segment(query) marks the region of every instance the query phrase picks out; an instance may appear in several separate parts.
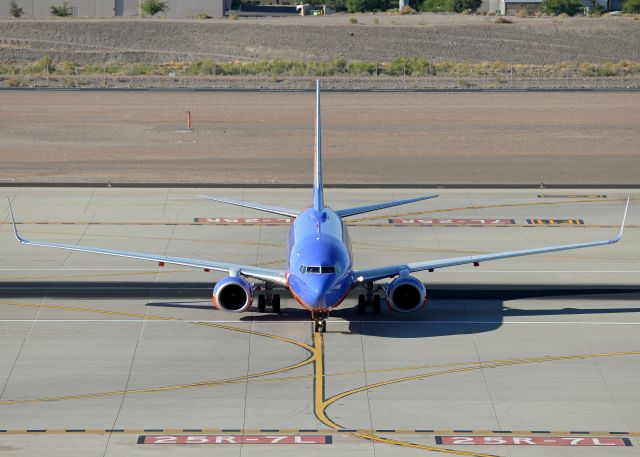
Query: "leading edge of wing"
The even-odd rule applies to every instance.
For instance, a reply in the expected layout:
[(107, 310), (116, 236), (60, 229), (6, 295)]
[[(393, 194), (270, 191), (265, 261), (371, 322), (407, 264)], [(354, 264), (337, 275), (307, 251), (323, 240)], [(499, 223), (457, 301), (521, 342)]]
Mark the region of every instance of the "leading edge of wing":
[(224, 272), (234, 275), (240, 275), (247, 276), (283, 285), (287, 284), (283, 271), (242, 265), (179, 257), (165, 256), (129, 251), (109, 249), (95, 247), (27, 240), (19, 234), (9, 198), (7, 196), (14, 234), (17, 239), (21, 244), (91, 253), (115, 256), (156, 262)]
[(356, 207), (338, 210), (334, 212), (341, 218), (350, 216), (374, 211), (391, 207), (398, 206), (411, 203), (434, 198), (438, 197), (438, 195), (432, 195), (428, 196), (424, 196), (401, 200), (392, 201)]
[(229, 204), (237, 206), (249, 208), (294, 218), (300, 214), (300, 211), (287, 208), (261, 204), (252, 202), (241, 201), (214, 196), (199, 195), (198, 198), (208, 200)]
[(551, 246), (540, 248), (501, 252), (474, 256), (468, 256), (421, 262), (414, 262), (398, 265), (394, 265), (371, 269), (358, 270), (354, 270), (353, 275), (355, 282), (362, 282), (373, 281), (385, 278), (397, 276), (404, 271), (411, 273), (412, 272), (431, 270), (453, 266), (497, 260), (522, 256), (547, 253), (605, 245), (616, 243), (621, 240), (623, 233), (629, 205), (629, 198), (627, 197), (625, 209), (619, 232), (614, 238), (605, 240), (572, 244)]

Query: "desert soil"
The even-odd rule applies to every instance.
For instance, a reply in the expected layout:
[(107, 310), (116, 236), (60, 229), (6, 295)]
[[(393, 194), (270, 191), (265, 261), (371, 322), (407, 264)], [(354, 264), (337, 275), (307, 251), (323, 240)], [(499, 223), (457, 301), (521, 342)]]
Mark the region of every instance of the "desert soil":
[[(456, 183), (638, 184), (640, 164), (640, 92), (614, 93), (325, 93), (322, 99), (325, 181), (329, 183), (441, 184)], [(108, 182), (309, 183), (312, 177), (314, 96), (310, 93), (240, 93), (30, 92), (0, 91), (1, 180), (56, 182)], [(184, 133), (187, 110), (192, 112), (194, 133)]]
[[(495, 24), (495, 17), (433, 14), (406, 15), (378, 14), (363, 14), (352, 16), (342, 15), (321, 17), (243, 18), (238, 20), (114, 19), (92, 20), (88, 19), (0, 20), (0, 62), (22, 62), (41, 57), (45, 53), (57, 60), (67, 60), (85, 63), (113, 61), (157, 63), (201, 59), (227, 61), (283, 58), (310, 61), (321, 61), (341, 56), (349, 60), (389, 61), (398, 56), (422, 57), (434, 61), (477, 62), (501, 60), (507, 63), (550, 64), (566, 61), (599, 63), (626, 59), (640, 61), (640, 20), (626, 17), (574, 18), (512, 18), (513, 24)], [(358, 24), (349, 23), (351, 17), (357, 17)]]

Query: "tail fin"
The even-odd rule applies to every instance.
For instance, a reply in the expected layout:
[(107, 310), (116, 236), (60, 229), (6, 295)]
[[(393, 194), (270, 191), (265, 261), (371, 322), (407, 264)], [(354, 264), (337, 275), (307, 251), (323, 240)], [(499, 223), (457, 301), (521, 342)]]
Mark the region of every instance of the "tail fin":
[(322, 173), (321, 148), (321, 135), (320, 112), (320, 80), (316, 80), (316, 112), (315, 135), (315, 156), (314, 169), (315, 173), (314, 177), (313, 198), (313, 206), (316, 211), (322, 211), (324, 208), (323, 192)]

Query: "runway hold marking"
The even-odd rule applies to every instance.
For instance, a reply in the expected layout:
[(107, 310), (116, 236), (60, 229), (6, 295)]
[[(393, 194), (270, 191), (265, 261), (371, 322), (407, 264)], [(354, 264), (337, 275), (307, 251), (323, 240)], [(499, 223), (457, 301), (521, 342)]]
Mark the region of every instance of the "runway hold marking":
[(207, 444), (211, 445), (240, 444), (284, 445), (317, 444), (332, 444), (332, 436), (322, 435), (141, 435), (138, 440), (138, 444)]
[(581, 199), (583, 200), (566, 201), (544, 202), (521, 203), (509, 204), (477, 205), (462, 207), (451, 208), (402, 213), (394, 215), (383, 215), (367, 217), (349, 220), (350, 223), (376, 220), (383, 219), (416, 216), (428, 214), (434, 214), (447, 212), (477, 210), (482, 209), (507, 208), (533, 206), (552, 205), (583, 203), (592, 203), (598, 201), (591, 199)]
[(428, 226), (437, 225), (469, 225), (473, 226), (494, 225), (512, 225), (516, 223), (514, 219), (468, 219), (405, 219), (395, 218), (393, 219), (388, 219), (388, 222), (393, 225), (430, 225)]
[(208, 217), (193, 218), (195, 223), (203, 223), (225, 225), (280, 225), (291, 224), (293, 220), (292, 218), (256, 218), (234, 217), (218, 217), (214, 218)]
[[(324, 367), (322, 358), (315, 361), (315, 401), (314, 408), (316, 416), (323, 423), (339, 431), (342, 427), (332, 420), (326, 413), (327, 408), (336, 401), (351, 395), (380, 387), (407, 381), (422, 379), (442, 375), (494, 368), (505, 366), (518, 365), (551, 361), (586, 359), (626, 355), (640, 355), (640, 351), (631, 351), (627, 352), (618, 352), (591, 354), (580, 354), (564, 356), (550, 356), (503, 360), (491, 363), (482, 362), (477, 365), (433, 372), (389, 380), (364, 386), (337, 394), (325, 400), (324, 395)], [(445, 448), (441, 448), (382, 437), (371, 433), (357, 432), (347, 433), (347, 435), (372, 441), (388, 443), (404, 447), (458, 455), (485, 457), (490, 454), (460, 451)], [(316, 333), (313, 346), (322, 347), (322, 334)]]
[(407, 448), (464, 456), (481, 457), (495, 457), (494, 455), (474, 452), (461, 451), (398, 440), (384, 437), (371, 433), (354, 430), (348, 430), (333, 421), (326, 413), (327, 408), (334, 400), (335, 396), (325, 401), (324, 366), (324, 360), (323, 337), (322, 333), (314, 332), (314, 411), (318, 420), (337, 431), (352, 437), (378, 442), (395, 445)]
[(527, 219), (527, 224), (534, 225), (584, 225), (585, 223), (583, 219)]
[(585, 195), (587, 194), (579, 195), (573, 194), (567, 195), (563, 195), (557, 194), (559, 195), (549, 194), (540, 194), (536, 196), (539, 198), (579, 198), (596, 199), (600, 199), (607, 198), (607, 196), (605, 195)]
[[(255, 382), (274, 380), (279, 378), (259, 379), (254, 378), (270, 373), (275, 373), (312, 363), (314, 368), (314, 411), (317, 418), (336, 432), (352, 437), (414, 449), (457, 455), (481, 457), (494, 457), (490, 454), (463, 451), (403, 441), (378, 435), (373, 432), (346, 428), (333, 421), (326, 413), (326, 409), (336, 401), (342, 398), (371, 389), (387, 385), (434, 376), (505, 366), (556, 360), (590, 359), (596, 357), (628, 355), (640, 355), (640, 351), (636, 352), (623, 352), (596, 354), (583, 354), (564, 356), (550, 356), (533, 358), (513, 359), (490, 362), (480, 362), (474, 365), (404, 377), (349, 390), (325, 399), (325, 384), (323, 338), (322, 333), (314, 333), (312, 345), (287, 338), (232, 326), (206, 322), (195, 322), (195, 324), (207, 326), (255, 335), (268, 337), (293, 344), (305, 349), (311, 354), (307, 359), (290, 366), (266, 372), (236, 378), (233, 382), (237, 382), (243, 378), (246, 383), (250, 377)], [(140, 314), (52, 305), (0, 302), (0, 304), (19, 306), (38, 307), (82, 311), (151, 319), (155, 318), (173, 321), (178, 319), (159, 316), (147, 316)], [(30, 403), (75, 398), (83, 398), (114, 394), (115, 392), (75, 395), (45, 399), (0, 402), (0, 404)], [(145, 391), (166, 390), (207, 385), (204, 383), (189, 384), (118, 392), (122, 394)], [(240, 434), (242, 430), (222, 430), (222, 433), (235, 433)], [(42, 433), (46, 430), (27, 430), (33, 433)], [(297, 378), (296, 376), (280, 378), (285, 380)], [(463, 431), (448, 431), (447, 435)], [(118, 433), (117, 430), (106, 433)], [(139, 430), (140, 434), (147, 430)], [(464, 431), (466, 436), (470, 431)]]
[[(351, 432), (371, 434), (442, 436), (515, 436), (540, 435), (553, 437), (576, 436), (609, 437), (640, 437), (640, 432), (606, 431), (579, 431), (502, 430), (465, 430), (463, 435), (458, 434), (456, 430), (446, 429), (423, 429), (356, 429)], [(5, 434), (10, 435), (45, 434), (53, 435), (68, 434), (103, 435), (112, 433), (125, 435), (130, 434), (140, 435), (142, 433), (163, 433), (169, 435), (199, 434), (212, 435), (227, 434), (231, 427), (223, 428), (170, 428), (148, 429), (142, 428), (116, 429), (51, 429), (41, 428), (19, 429), (0, 429), (0, 435)], [(284, 429), (235, 429), (234, 433), (245, 435), (261, 435), (286, 434), (290, 435), (305, 434), (330, 434), (338, 432), (345, 433), (349, 430), (328, 428), (318, 429)]]
[(449, 445), (514, 445), (537, 446), (632, 446), (631, 441), (627, 438), (605, 437), (580, 437), (572, 436), (570, 437), (536, 436), (435, 436), (436, 444)]

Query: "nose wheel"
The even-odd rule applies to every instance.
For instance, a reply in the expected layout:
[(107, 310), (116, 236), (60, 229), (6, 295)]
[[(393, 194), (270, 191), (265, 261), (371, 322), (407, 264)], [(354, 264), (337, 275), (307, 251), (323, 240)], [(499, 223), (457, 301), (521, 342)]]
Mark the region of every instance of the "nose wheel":
[(312, 318), (314, 322), (314, 332), (319, 333), (326, 333), (326, 320), (328, 317), (328, 311), (312, 311)]

